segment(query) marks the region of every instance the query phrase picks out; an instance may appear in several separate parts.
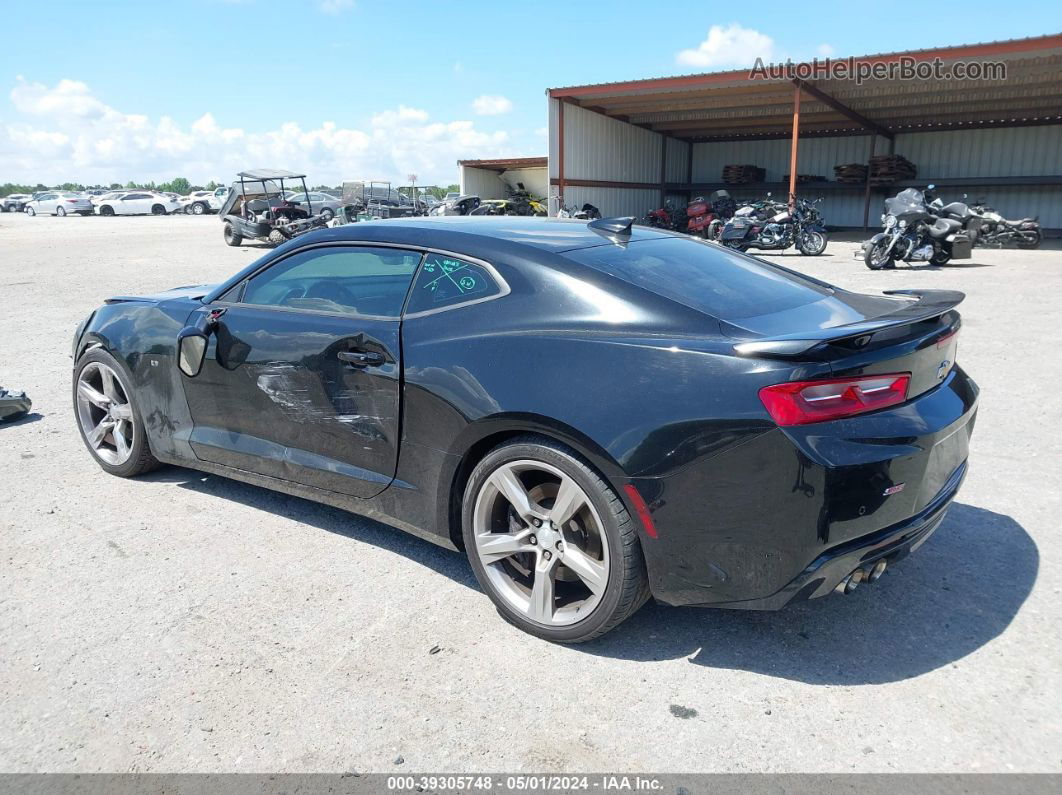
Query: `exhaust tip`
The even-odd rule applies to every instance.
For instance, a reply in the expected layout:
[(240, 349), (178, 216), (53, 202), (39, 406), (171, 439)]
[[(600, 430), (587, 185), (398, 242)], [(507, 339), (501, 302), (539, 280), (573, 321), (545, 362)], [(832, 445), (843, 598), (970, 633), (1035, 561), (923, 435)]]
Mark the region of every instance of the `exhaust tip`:
[(846, 594), (853, 592), (865, 580), (865, 573), (862, 569), (854, 571), (847, 579), (845, 589)]
[(884, 573), (887, 567), (887, 562), (884, 560), (879, 560), (873, 567), (867, 577), (868, 582), (876, 582)]

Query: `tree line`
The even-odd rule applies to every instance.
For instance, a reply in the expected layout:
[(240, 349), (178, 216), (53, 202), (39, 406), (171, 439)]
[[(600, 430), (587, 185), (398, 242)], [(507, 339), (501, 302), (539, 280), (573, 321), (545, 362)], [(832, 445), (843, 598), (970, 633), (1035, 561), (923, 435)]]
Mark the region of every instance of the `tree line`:
[[(176, 193), (180, 195), (186, 195), (194, 191), (213, 191), (222, 185), (213, 179), (205, 185), (194, 185), (185, 177), (178, 177), (168, 182), (157, 183), (153, 181), (145, 182), (130, 181), (124, 184), (113, 182), (108, 185), (100, 184), (87, 185), (79, 183), (67, 182), (57, 185), (4, 183), (0, 185), (0, 198), (13, 194), (31, 194), (50, 190), (73, 191), (98, 190), (147, 190)], [(457, 192), (460, 186), (453, 184), (445, 187), (435, 186), (417, 186), (418, 194), (431, 194), (437, 199), (442, 199), (447, 192)], [(314, 191), (342, 191), (342, 186), (317, 185), (310, 189)], [(405, 191), (410, 192), (408, 186)]]

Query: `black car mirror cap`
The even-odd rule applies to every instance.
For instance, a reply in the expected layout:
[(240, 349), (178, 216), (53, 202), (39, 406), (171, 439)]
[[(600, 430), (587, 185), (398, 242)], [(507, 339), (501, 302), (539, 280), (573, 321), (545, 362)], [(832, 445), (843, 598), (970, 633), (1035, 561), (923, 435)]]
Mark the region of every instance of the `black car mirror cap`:
[(179, 333), (177, 340), (177, 361), (179, 369), (188, 377), (197, 377), (201, 370), (205, 359), (208, 342), (207, 334), (195, 326), (188, 326)]

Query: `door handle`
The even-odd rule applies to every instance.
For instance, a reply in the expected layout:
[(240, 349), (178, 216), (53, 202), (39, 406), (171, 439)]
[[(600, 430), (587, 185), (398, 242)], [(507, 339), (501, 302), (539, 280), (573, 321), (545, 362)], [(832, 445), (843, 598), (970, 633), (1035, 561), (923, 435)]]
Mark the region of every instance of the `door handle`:
[(353, 366), (363, 367), (364, 366), (375, 366), (382, 365), (385, 361), (385, 357), (381, 354), (376, 352), (360, 351), (341, 351), (336, 354), (338, 359)]

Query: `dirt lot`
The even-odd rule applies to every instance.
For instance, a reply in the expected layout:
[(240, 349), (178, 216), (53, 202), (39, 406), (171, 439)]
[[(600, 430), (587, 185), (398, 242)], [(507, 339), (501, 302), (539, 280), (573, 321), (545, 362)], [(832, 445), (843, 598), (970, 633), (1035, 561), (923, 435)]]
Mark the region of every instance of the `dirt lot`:
[(875, 585), (771, 614), (648, 607), (616, 632), (586, 647), (553, 647), (506, 626), (480, 592), (464, 559), (377, 523), (242, 484), (173, 467), (132, 482), (106, 476), (91, 460), (76, 434), (70, 399), (70, 338), (79, 320), (106, 296), (221, 280), (264, 252), (225, 246), (216, 217), (38, 218), (0, 214), (0, 385), (27, 389), (35, 403), (32, 417), (0, 430), (3, 477), (0, 497), (0, 767), (4, 771), (602, 771), (1062, 771), (1062, 539), (1062, 409), (1061, 254), (1056, 246), (1033, 252), (981, 251), (966, 265), (872, 273), (850, 256), (855, 244), (834, 242), (820, 259), (786, 255), (785, 262), (851, 289), (938, 287), (966, 290), (960, 360), (984, 390), (968, 481), (945, 523), (928, 544)]

